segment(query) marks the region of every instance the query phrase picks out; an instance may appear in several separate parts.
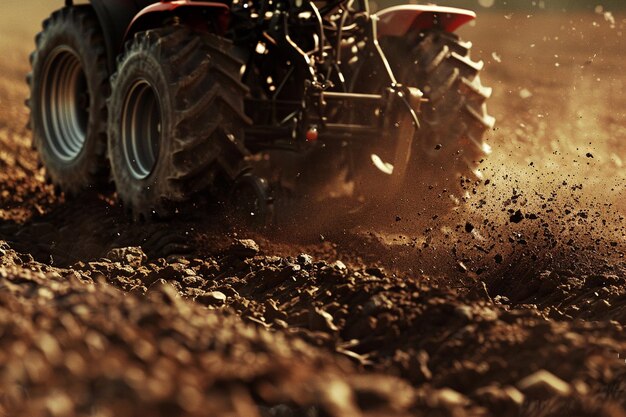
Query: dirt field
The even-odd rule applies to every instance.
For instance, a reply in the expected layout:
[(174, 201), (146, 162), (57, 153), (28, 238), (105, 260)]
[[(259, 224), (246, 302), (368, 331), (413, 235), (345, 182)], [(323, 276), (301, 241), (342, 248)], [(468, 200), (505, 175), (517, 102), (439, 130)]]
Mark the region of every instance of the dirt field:
[(474, 27), (463, 28), (461, 35), (475, 44), (474, 54), (487, 63), (483, 81), (495, 89), (489, 107), (499, 123), (487, 137), (494, 154), (481, 167), (489, 181), (477, 186), (467, 207), (449, 214), (420, 208), (344, 226), (336, 224), (296, 236), (278, 232), (263, 235), (234, 230), (210, 212), (164, 224), (133, 224), (107, 195), (86, 195), (68, 202), (54, 194), (31, 148), (24, 100), (28, 94), (24, 79), (38, 23), (60, 2), (9, 2), (0, 20), (0, 411), (2, 416), (362, 416), (626, 416), (626, 228), (626, 71), (626, 16), (562, 13), (547, 15), (483, 14)]

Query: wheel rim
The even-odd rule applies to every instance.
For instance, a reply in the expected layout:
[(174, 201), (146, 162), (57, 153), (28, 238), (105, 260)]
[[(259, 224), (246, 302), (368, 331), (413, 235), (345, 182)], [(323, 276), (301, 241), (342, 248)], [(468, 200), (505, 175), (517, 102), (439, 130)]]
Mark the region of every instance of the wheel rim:
[(135, 82), (130, 89), (123, 107), (122, 124), (122, 144), (126, 163), (132, 176), (136, 179), (144, 179), (150, 175), (155, 167), (158, 156), (161, 132), (161, 113), (158, 98), (153, 88), (147, 81), (142, 79)]
[(48, 147), (56, 158), (64, 162), (71, 162), (76, 159), (84, 147), (89, 117), (89, 98), (87, 80), (80, 60), (74, 51), (67, 47), (62, 46), (53, 50), (45, 65), (43, 73), (43, 87), (40, 93), (41, 113)]

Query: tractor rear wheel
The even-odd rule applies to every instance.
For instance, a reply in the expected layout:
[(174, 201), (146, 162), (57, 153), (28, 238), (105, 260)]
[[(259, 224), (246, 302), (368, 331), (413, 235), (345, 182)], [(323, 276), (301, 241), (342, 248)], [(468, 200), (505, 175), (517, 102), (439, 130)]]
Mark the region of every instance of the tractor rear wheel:
[(427, 101), (422, 104), (419, 116), (420, 125), (415, 138), (410, 167), (407, 173), (407, 180), (415, 179), (409, 187), (413, 193), (416, 182), (438, 194), (445, 190), (456, 201), (465, 194), (468, 187), (483, 177), (478, 168), (480, 162), (492, 151), (482, 138), (486, 132), (494, 127), (495, 119), (487, 113), (486, 101), (491, 95), (491, 89), (482, 85), (479, 74), (484, 63), (473, 61), (469, 56), (471, 43), (461, 41), (457, 35), (440, 30), (429, 30), (404, 38), (383, 38), (381, 43), (398, 81), (405, 85), (419, 88)]
[(198, 34), (183, 26), (173, 26), (139, 33), (127, 44), (125, 52), (119, 61), (117, 71), (111, 80), (112, 92), (109, 102), (109, 155), (111, 168), (119, 199), (138, 217), (171, 215), (177, 202), (188, 200), (195, 194), (210, 187), (222, 174), (232, 181), (240, 173), (246, 151), (239, 141), (243, 139), (243, 130), (248, 120), (243, 109), (243, 100), (248, 90), (240, 81), (241, 62), (230, 54), (231, 43), (213, 34)]
[(106, 98), (109, 86), (104, 41), (97, 19), (90, 6), (65, 7), (53, 13), (43, 24), (43, 31), (36, 36), (36, 49), (31, 55), (32, 72), (26, 77), (31, 91), (27, 104), (30, 109), (29, 127), (33, 132), (33, 145), (38, 151), (50, 181), (67, 193), (74, 194), (88, 187), (108, 182), (108, 167), (106, 161)]
[(491, 95), (491, 89), (482, 85), (479, 74), (484, 64), (470, 59), (471, 43), (461, 41), (457, 35), (439, 30), (429, 30), (407, 39), (389, 38), (383, 40), (382, 44), (399, 82), (405, 85), (419, 87), (428, 101), (422, 105), (419, 117), (421, 125), (414, 142), (415, 148), (412, 157), (412, 171), (409, 175), (420, 179), (423, 184), (439, 189), (450, 188), (450, 192), (467, 183), (481, 178), (481, 174), (477, 169), (482, 159), (490, 153), (490, 148), (483, 140), (485, 133), (494, 127), (495, 119), (487, 113), (486, 101)]

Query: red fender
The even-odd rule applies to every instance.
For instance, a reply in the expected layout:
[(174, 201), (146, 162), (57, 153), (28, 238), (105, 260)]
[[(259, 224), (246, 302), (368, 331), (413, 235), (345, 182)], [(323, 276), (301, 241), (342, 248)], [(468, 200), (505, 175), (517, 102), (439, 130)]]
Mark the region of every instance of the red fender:
[(378, 20), (377, 27), (378, 37), (389, 36), (403, 36), (414, 31), (420, 31), (437, 27), (441, 28), (448, 32), (454, 32), (457, 28), (470, 21), (476, 18), (476, 14), (472, 11), (463, 9), (448, 7), (444, 7), (429, 5), (402, 5), (384, 9), (376, 13)]
[(222, 3), (203, 1), (179, 0), (162, 0), (162, 1), (146, 7), (139, 12), (133, 19), (127, 29), (124, 40), (129, 39), (136, 32), (148, 29), (153, 26), (153, 22), (165, 13), (172, 13), (176, 12), (177, 16), (181, 12), (192, 12), (185, 14), (191, 17), (198, 14), (203, 10), (209, 10), (213, 15), (217, 17), (218, 30), (222, 33), (226, 31), (228, 27), (230, 13), (230, 9), (226, 4)]

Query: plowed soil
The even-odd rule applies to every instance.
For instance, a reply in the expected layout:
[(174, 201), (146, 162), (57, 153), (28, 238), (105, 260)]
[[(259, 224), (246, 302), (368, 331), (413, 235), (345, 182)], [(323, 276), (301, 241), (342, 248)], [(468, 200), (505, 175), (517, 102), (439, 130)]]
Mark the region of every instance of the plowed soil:
[[(70, 199), (55, 193), (31, 148), (24, 100), (29, 94), (23, 81), (38, 24), (56, 6), (42, 1), (24, 5), (9, 0), (0, 21), (0, 291), (0, 415), (12, 416), (427, 416), (626, 416), (626, 401), (626, 228), (626, 94), (625, 16), (597, 14), (483, 14), (475, 25), (460, 32), (475, 44), (473, 56), (485, 60), (484, 83), (495, 88), (489, 106), (499, 125), (486, 137), (494, 152), (480, 167), (487, 179), (471, 189), (468, 203), (451, 212), (436, 202), (349, 222), (327, 222), (298, 233), (276, 230), (259, 233), (239, 230), (225, 223), (219, 213), (208, 211), (168, 222), (132, 223), (111, 194), (89, 193)], [(441, 201), (447, 200), (447, 190), (438, 190)]]

